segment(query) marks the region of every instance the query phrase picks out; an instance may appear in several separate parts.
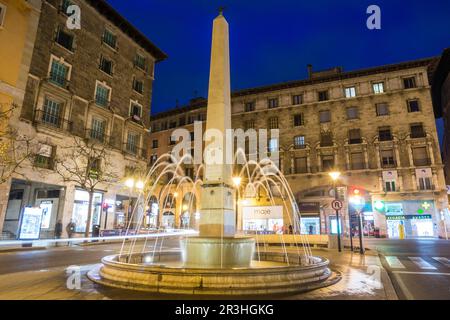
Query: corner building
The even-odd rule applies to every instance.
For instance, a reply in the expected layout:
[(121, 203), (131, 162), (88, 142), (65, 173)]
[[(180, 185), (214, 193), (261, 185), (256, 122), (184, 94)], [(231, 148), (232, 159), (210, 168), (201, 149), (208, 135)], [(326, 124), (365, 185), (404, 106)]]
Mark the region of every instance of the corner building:
[[(36, 38), (32, 44), (34, 46), (25, 83), (23, 100), (20, 104), (17, 116), (10, 119), (10, 125), (30, 137), (40, 145), (38, 154), (31, 164), (24, 166), (12, 176), (9, 182), (1, 186), (6, 198), (1, 198), (0, 229), (4, 238), (16, 238), (24, 208), (46, 205), (48, 213), (41, 225), (40, 238), (53, 238), (55, 223), (60, 218), (65, 227), (71, 219), (76, 223), (76, 232), (81, 235), (85, 230), (88, 209), (86, 192), (74, 183), (64, 182), (54, 171), (54, 159), (62, 150), (73, 142), (73, 137), (78, 137), (108, 146), (108, 161), (113, 163), (119, 177), (117, 182), (111, 186), (99, 185), (94, 197), (92, 225), (99, 225), (103, 230), (124, 227), (127, 222), (127, 209), (137, 196), (135, 191), (124, 186), (125, 178), (132, 176), (140, 168), (146, 168), (150, 108), (155, 64), (166, 58), (165, 54), (107, 3), (102, 0), (45, 0), (40, 9), (39, 23), (35, 27)], [(81, 29), (67, 28), (69, 18), (68, 9), (72, 4), (78, 6), (81, 13)]]
[[(253, 129), (279, 129), (279, 141), (269, 141), (269, 146), (278, 146), (280, 154), (279, 167), (285, 175), (295, 195), (302, 218), (300, 224), (302, 234), (324, 234), (335, 233), (337, 224), (334, 210), (330, 207), (335, 194), (328, 172), (338, 170), (342, 173), (337, 185), (337, 192), (344, 205), (341, 215), (343, 234), (355, 233), (358, 225), (358, 213), (362, 214), (364, 232), (366, 236), (395, 238), (406, 237), (442, 237), (444, 233), (444, 222), (449, 223), (448, 203), (430, 90), (430, 76), (437, 59), (423, 59), (401, 63), (346, 72), (339, 67), (316, 72), (308, 65), (308, 79), (237, 91), (232, 94), (232, 128)], [(188, 105), (152, 116), (150, 146), (151, 162), (171, 150), (177, 142), (169, 137), (174, 129), (185, 126), (194, 135), (193, 122), (204, 121), (206, 116), (206, 100), (197, 97)], [(241, 200), (239, 211), (240, 226), (245, 230), (258, 211), (258, 207), (269, 208), (263, 197)], [(168, 207), (159, 211), (159, 218), (162, 225), (169, 215), (175, 225), (180, 225), (182, 220), (181, 209), (175, 206), (167, 216)], [(281, 217), (283, 226), (289, 224), (286, 213), (281, 214), (273, 207), (267, 219), (279, 222)], [(359, 195), (363, 202), (354, 203), (355, 195)], [(191, 175), (195, 168), (186, 170)], [(266, 230), (272, 231), (269, 223)]]

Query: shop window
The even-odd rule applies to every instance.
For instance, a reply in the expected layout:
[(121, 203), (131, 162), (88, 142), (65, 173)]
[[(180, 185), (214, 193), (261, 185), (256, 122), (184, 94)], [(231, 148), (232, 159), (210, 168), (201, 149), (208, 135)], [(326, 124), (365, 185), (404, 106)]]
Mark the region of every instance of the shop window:
[(320, 123), (326, 123), (331, 121), (331, 112), (329, 110), (319, 111), (319, 117)]
[(379, 116), (384, 116), (389, 115), (389, 111), (388, 104), (386, 103), (378, 103), (374, 106), (376, 106), (376, 115)]
[[(82, 190), (76, 190), (75, 192), (73, 212), (72, 213), (72, 220), (75, 224), (75, 232), (79, 233), (83, 233), (86, 229), (86, 223), (88, 214), (89, 202), (89, 192)], [(95, 192), (93, 195), (92, 212), (92, 216), (91, 223), (89, 231), (93, 231), (92, 230), (93, 225), (100, 225), (101, 213), (102, 211), (103, 195), (100, 193)]]

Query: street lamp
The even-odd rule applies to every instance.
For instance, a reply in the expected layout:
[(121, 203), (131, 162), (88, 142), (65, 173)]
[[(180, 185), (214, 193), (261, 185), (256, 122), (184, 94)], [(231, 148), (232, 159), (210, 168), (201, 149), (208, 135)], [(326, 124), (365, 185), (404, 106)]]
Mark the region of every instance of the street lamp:
[(141, 191), (144, 189), (144, 182), (141, 180), (140, 180), (136, 182), (136, 188)]
[[(329, 172), (329, 176), (330, 176), (333, 182), (333, 186), (335, 199), (337, 202), (338, 198), (336, 183), (337, 179), (340, 177), (341, 173), (337, 171), (331, 171), (333, 172)], [(336, 209), (336, 219), (337, 231), (338, 251), (341, 252), (342, 248), (341, 250), (340, 231), (340, 224), (339, 211), (340, 210)]]
[(241, 183), (242, 180), (240, 176), (235, 176), (232, 178), (233, 184), (234, 184), (236, 188), (235, 199), (235, 208), (236, 212), (235, 215), (235, 226), (237, 229), (238, 221), (238, 213), (239, 207), (238, 209), (239, 195), (239, 187)]

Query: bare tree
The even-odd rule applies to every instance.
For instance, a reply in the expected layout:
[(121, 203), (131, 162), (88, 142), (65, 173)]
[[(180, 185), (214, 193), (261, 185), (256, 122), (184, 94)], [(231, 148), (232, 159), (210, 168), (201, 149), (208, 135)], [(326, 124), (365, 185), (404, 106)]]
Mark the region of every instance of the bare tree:
[(18, 132), (9, 122), (12, 114), (17, 107), (16, 105), (3, 103), (4, 104), (0, 104), (0, 184), (6, 183), (13, 174), (21, 174), (19, 169), (28, 161), (32, 159), (36, 152), (37, 145), (32, 138)]
[(84, 139), (74, 136), (72, 145), (65, 147), (61, 147), (62, 151), (55, 157), (54, 164), (54, 170), (60, 176), (64, 182), (70, 182), (75, 184), (82, 189), (88, 192), (89, 196), (88, 207), (88, 215), (86, 223), (85, 237), (89, 237), (90, 228), (92, 217), (92, 207), (94, 194), (99, 185), (106, 187), (118, 181), (118, 176), (114, 171), (114, 167), (111, 161), (111, 155), (108, 146), (105, 144), (96, 143), (88, 139)]

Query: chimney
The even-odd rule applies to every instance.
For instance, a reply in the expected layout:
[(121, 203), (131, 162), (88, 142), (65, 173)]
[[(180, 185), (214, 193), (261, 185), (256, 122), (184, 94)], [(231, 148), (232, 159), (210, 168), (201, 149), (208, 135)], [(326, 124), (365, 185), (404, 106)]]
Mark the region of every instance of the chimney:
[(313, 66), (310, 64), (307, 65), (308, 75), (309, 79), (313, 78), (312, 77), (313, 70)]

